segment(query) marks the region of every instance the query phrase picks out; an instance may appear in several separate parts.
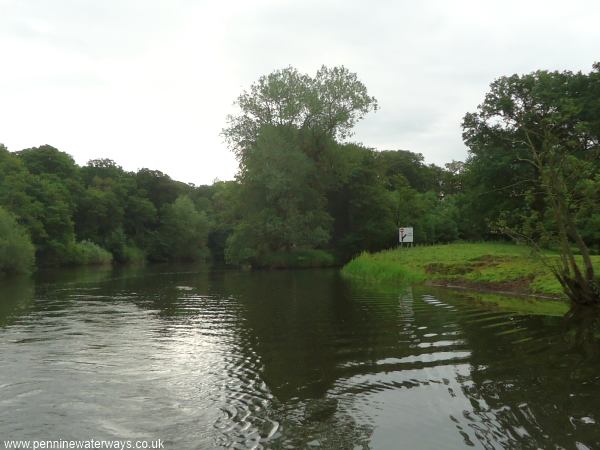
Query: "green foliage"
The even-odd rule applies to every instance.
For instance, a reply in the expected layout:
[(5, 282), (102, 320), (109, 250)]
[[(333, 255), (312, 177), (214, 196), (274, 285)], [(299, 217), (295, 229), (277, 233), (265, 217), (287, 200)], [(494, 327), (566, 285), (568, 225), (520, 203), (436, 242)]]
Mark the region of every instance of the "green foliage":
[(15, 215), (20, 223), (27, 229), (32, 236), (43, 234), (43, 225), (40, 220), (39, 216), (42, 212), (43, 206), (33, 198), (30, 191), (33, 183), (33, 177), (28, 171), (22, 161), (0, 144), (0, 205)]
[(83, 240), (85, 241), (78, 242), (71, 245), (68, 250), (68, 258), (62, 264), (77, 265), (104, 265), (112, 263), (113, 257), (111, 253), (91, 241)]
[(36, 221), (41, 226), (30, 229), (32, 238), (37, 250), (37, 257), (43, 265), (59, 265), (63, 259), (67, 257), (68, 247), (75, 239), (73, 218), (74, 206), (73, 198), (66, 185), (53, 175), (41, 174), (33, 177), (28, 190), (33, 200), (32, 211)]
[[(9, 153), (4, 147), (0, 149), (0, 205), (12, 212), (26, 229), (36, 247), (38, 262), (42, 264), (57, 264), (67, 255), (67, 248), (74, 238), (72, 215), (75, 207), (74, 202), (80, 185), (77, 179), (63, 178), (69, 174), (75, 174), (77, 169), (70, 157), (64, 157), (54, 148), (46, 146), (38, 149), (28, 149), (16, 154)], [(34, 173), (28, 171), (29, 165)], [(37, 151), (42, 154), (37, 158)]]
[(139, 248), (134, 245), (127, 245), (123, 248), (122, 257), (122, 262), (127, 263), (139, 264), (143, 264), (147, 259), (146, 252)]
[(423, 281), (423, 278), (414, 272), (407, 271), (405, 267), (393, 258), (377, 256), (380, 255), (388, 255), (387, 252), (373, 254), (364, 252), (345, 265), (342, 271), (343, 275), (353, 279), (361, 280), (373, 283), (389, 283), (393, 285), (400, 285)]
[[(351, 278), (377, 283), (381, 282), (396, 284), (429, 281), (434, 283), (455, 285), (528, 294), (547, 295), (558, 297), (564, 297), (560, 284), (553, 280), (552, 271), (535, 257), (528, 246), (488, 242), (479, 244), (457, 243), (445, 245), (421, 246), (380, 252), (375, 254), (363, 253), (345, 266), (342, 273)], [(560, 259), (557, 253), (547, 252), (545, 257), (556, 260)], [(595, 267), (600, 267), (600, 257), (595, 257), (594, 261)]]
[(164, 182), (166, 186), (171, 181), (168, 177), (143, 169), (137, 174), (126, 172), (113, 161), (105, 159), (91, 161), (81, 169), (86, 191), (80, 196), (75, 219), (77, 236), (82, 239), (88, 239), (98, 243), (111, 252), (116, 262), (136, 262), (140, 260), (143, 248), (150, 248), (152, 237), (159, 225), (159, 215), (153, 202), (145, 196), (147, 188), (152, 187), (158, 203), (162, 205), (163, 196), (156, 192), (156, 184)]
[(0, 205), (12, 212), (29, 233), (35, 246), (38, 264), (46, 266), (84, 264), (103, 264), (113, 260), (117, 262), (139, 262), (145, 259), (147, 254), (161, 260), (176, 259), (194, 259), (206, 256), (206, 236), (210, 224), (205, 214), (194, 211), (189, 214), (177, 199), (186, 192), (193, 192), (193, 187), (172, 180), (161, 172), (142, 169), (137, 174), (125, 171), (113, 161), (106, 159), (93, 160), (80, 169), (70, 156), (50, 146), (27, 149), (16, 153), (10, 153), (4, 146), (0, 146)]
[(290, 67), (262, 77), (237, 99), (240, 114), (228, 118), (229, 125), (223, 132), (240, 162), (234, 226), (214, 236), (222, 241), (226, 235), (225, 260), (233, 264), (264, 265), (271, 255), (301, 250), (332, 248), (341, 260), (346, 259), (366, 249), (374, 251), (392, 246), (396, 242), (398, 226), (416, 226), (421, 242), (445, 242), (458, 237), (458, 207), (451, 201), (441, 202), (445, 193), (459, 191), (454, 174), (462, 168), (455, 163), (452, 172), (424, 163), (423, 156), (407, 151), (376, 152), (356, 144), (341, 144), (335, 141), (350, 135), (353, 127), (366, 113), (377, 108), (377, 104), (354, 74), (342, 67), (330, 69), (324, 67), (313, 78)]
[(363, 83), (358, 80), (357, 75), (342, 66), (330, 68), (323, 66), (314, 77), (300, 73), (291, 66), (262, 77), (247, 90), (239, 96), (236, 102), (240, 109), (240, 114), (228, 116), (228, 127), (223, 130), (223, 135), (240, 160), (241, 170), (245, 170), (247, 153), (256, 145), (258, 137), (265, 126), (284, 127), (302, 131), (318, 140), (325, 137), (342, 138), (350, 135), (355, 124), (370, 111), (377, 109), (377, 102), (374, 97), (369, 96)]
[[(476, 177), (486, 173), (488, 182), (494, 178), (509, 200), (499, 201), (493, 206), (495, 223), (498, 230), (515, 238), (525, 240), (535, 246), (554, 244), (560, 248), (561, 259), (554, 269), (557, 278), (574, 303), (600, 304), (600, 281), (595, 274), (588, 246), (596, 246), (595, 235), (589, 228), (597, 211), (600, 188), (600, 102), (598, 96), (600, 81), (600, 68), (596, 66), (591, 74), (582, 73), (537, 71), (529, 74), (502, 77), (493, 82), (485, 99), (476, 112), (466, 115), (463, 124), (465, 141), (472, 151), (471, 172)], [(576, 261), (571, 246), (576, 247), (583, 260), (581, 264)], [(510, 210), (507, 203), (513, 204)]]
[(164, 206), (172, 203), (181, 195), (187, 194), (191, 187), (183, 183), (172, 180), (169, 176), (159, 171), (144, 168), (135, 173), (135, 182), (142, 197), (149, 199), (154, 205), (156, 210), (160, 210)]
[(174, 260), (189, 261), (208, 259), (207, 240), (210, 223), (205, 213), (197, 210), (191, 199), (184, 195), (177, 198), (173, 204), (165, 205), (160, 227), (157, 233), (152, 252), (149, 256), (156, 261)]
[(127, 261), (125, 256), (128, 246), (128, 239), (123, 230), (122, 227), (120, 227), (111, 230), (102, 236), (102, 243), (105, 248), (114, 256), (115, 261), (123, 263)]
[(35, 249), (29, 237), (24, 229), (18, 224), (13, 216), (4, 209), (0, 207), (0, 275), (5, 274), (30, 273), (33, 266), (35, 255)]
[(439, 193), (442, 185), (444, 170), (434, 165), (425, 165), (423, 154), (415, 153), (405, 150), (398, 150), (396, 151), (383, 151), (375, 153), (376, 163), (378, 167), (378, 172), (386, 178), (389, 188), (394, 190), (398, 185), (403, 186), (407, 184), (417, 191), (422, 193), (432, 191)]
[(30, 173), (35, 175), (46, 174), (50, 174), (62, 179), (70, 179), (74, 177), (77, 171), (77, 166), (71, 156), (49, 145), (46, 145), (38, 147), (25, 149), (16, 153), (16, 155), (24, 164)]
[(241, 161), (238, 180), (197, 187), (175, 181), (162, 172), (145, 168), (131, 174), (109, 159), (96, 159), (79, 168), (70, 156), (50, 146), (35, 147), (13, 154), (0, 147), (0, 203), (16, 215), (29, 232), (37, 248), (38, 263), (44, 265), (72, 264), (87, 259), (78, 255), (79, 242), (90, 241), (111, 253), (115, 262), (138, 261), (144, 256), (153, 261), (205, 259), (210, 251), (214, 260), (244, 265), (275, 266), (331, 265), (330, 251), (343, 261), (365, 249), (375, 251), (392, 246), (397, 240), (397, 226), (411, 224), (419, 230), (422, 242), (446, 241), (456, 234), (454, 203), (441, 200), (454, 178), (442, 169), (424, 163), (422, 155), (406, 151), (377, 152), (359, 145), (337, 143), (336, 139), (348, 137), (357, 121), (378, 105), (355, 75), (343, 67), (322, 67), (313, 78), (290, 67), (261, 78), (238, 98), (239, 115), (229, 117), (229, 127), (223, 132)]
[(318, 171), (315, 163), (302, 149), (302, 135), (293, 129), (269, 126), (263, 128), (246, 160), (246, 169), (241, 178), (239, 209), (242, 218), (227, 241), (226, 259), (229, 263), (240, 264), (248, 263), (259, 265), (269, 253), (284, 252), (301, 249), (317, 248), (327, 243), (332, 220), (325, 209), (327, 199), (319, 189)]
[(205, 191), (209, 199), (210, 207), (210, 217), (212, 217), (212, 226), (208, 236), (208, 244), (213, 260), (217, 262), (225, 262), (225, 249), (228, 238), (233, 233), (233, 229), (240, 220), (239, 214), (241, 210), (240, 201), (240, 184), (234, 181), (224, 182), (219, 181), (208, 187)]
[(387, 178), (381, 176), (377, 163), (378, 153), (354, 144), (332, 146), (329, 151), (336, 169), (332, 177), (337, 181), (328, 194), (329, 211), (334, 220), (334, 228), (332, 244), (342, 259), (347, 259), (365, 250), (373, 251), (392, 246), (397, 238), (397, 226), (395, 214), (396, 198), (388, 190), (386, 184)]
[[(454, 161), (441, 167), (425, 163), (423, 155), (405, 150), (376, 151), (362, 145), (340, 142), (352, 134), (353, 125), (378, 105), (355, 75), (343, 67), (321, 68), (314, 77), (302, 74), (291, 67), (263, 76), (238, 98), (239, 113), (230, 117), (223, 133), (241, 163), (237, 179), (199, 187), (178, 182), (160, 171), (145, 169), (130, 173), (111, 160), (98, 158), (79, 168), (70, 156), (48, 145), (12, 153), (0, 144), (0, 205), (15, 217), (34, 243), (38, 265), (105, 263), (110, 253), (114, 262), (202, 260), (211, 255), (213, 260), (254, 267), (303, 267), (326, 266), (352, 258), (364, 251), (375, 252), (396, 246), (398, 226), (414, 226), (416, 244), (446, 243), (461, 239), (492, 239), (499, 225), (518, 230), (544, 246), (556, 248), (559, 229), (546, 186), (560, 186), (555, 191), (576, 231), (593, 251), (600, 252), (600, 159), (598, 152), (600, 129), (600, 65), (591, 74), (540, 72), (498, 79), (478, 111), (464, 117), (464, 137), (470, 151), (467, 163)], [(558, 284), (542, 267), (532, 275), (530, 266), (509, 258), (485, 267), (462, 250), (461, 261), (440, 261), (439, 265), (412, 267), (419, 259), (399, 265), (394, 257), (384, 258), (365, 254), (348, 265), (344, 271), (377, 280), (460, 279), (465, 282), (500, 283), (526, 279), (531, 292), (556, 292)], [(550, 149), (542, 155), (543, 164), (532, 164), (532, 147)], [(562, 172), (551, 169), (558, 159)]]
[(122, 202), (123, 198), (110, 187), (104, 187), (88, 186), (79, 200), (76, 216), (77, 229), (77, 235), (82, 238), (87, 239), (95, 239), (107, 246), (109, 237), (114, 233), (121, 229), (125, 213), (125, 209)]

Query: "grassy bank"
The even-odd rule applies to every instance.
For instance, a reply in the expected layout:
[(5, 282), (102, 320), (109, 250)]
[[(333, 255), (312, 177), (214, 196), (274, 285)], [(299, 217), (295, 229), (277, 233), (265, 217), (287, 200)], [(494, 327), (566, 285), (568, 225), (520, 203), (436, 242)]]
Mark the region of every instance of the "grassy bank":
[[(350, 278), (371, 282), (397, 285), (409, 283), (427, 283), (526, 295), (549, 296), (559, 298), (563, 297), (561, 286), (548, 268), (532, 255), (529, 248), (507, 243), (457, 243), (453, 244), (388, 250), (374, 254), (364, 253), (351, 261), (342, 270), (343, 275)], [(594, 256), (594, 264), (600, 271), (600, 256)], [(557, 254), (547, 253), (548, 259), (558, 258)]]

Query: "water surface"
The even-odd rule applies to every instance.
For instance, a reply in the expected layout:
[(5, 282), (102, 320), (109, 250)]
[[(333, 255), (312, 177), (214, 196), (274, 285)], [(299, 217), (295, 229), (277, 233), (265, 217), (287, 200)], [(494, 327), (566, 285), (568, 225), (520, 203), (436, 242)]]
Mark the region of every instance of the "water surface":
[(163, 439), (168, 449), (241, 448), (427, 449), (484, 448), (600, 448), (600, 359), (598, 331), (571, 325), (561, 318), (523, 315), (488, 308), (467, 295), (425, 288), (383, 292), (372, 288), (349, 285), (333, 270), (250, 272), (196, 270), (179, 267), (42, 273), (34, 280), (1, 281), (0, 290), (0, 439)]

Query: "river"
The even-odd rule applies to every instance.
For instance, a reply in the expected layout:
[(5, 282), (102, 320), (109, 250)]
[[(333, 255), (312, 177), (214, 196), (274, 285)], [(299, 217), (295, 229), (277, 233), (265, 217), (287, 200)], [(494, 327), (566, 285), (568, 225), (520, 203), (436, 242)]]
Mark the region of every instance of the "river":
[(493, 309), (474, 300), (472, 295), (425, 287), (388, 290), (350, 284), (332, 270), (242, 272), (169, 266), (42, 272), (32, 280), (0, 280), (0, 447), (3, 440), (161, 439), (167, 449), (243, 448), (400, 449), (517, 448), (600, 449), (600, 341), (596, 330), (581, 330), (559, 317), (524, 315)]

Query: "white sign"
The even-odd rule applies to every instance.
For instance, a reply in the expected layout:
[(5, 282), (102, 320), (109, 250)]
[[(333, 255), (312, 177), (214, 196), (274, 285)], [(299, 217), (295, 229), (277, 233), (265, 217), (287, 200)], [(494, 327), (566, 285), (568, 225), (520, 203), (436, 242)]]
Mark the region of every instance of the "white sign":
[(402, 243), (413, 243), (413, 227), (402, 227), (404, 228), (399, 228), (399, 242)]

